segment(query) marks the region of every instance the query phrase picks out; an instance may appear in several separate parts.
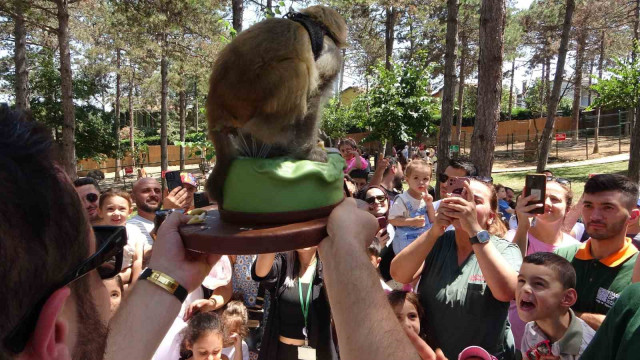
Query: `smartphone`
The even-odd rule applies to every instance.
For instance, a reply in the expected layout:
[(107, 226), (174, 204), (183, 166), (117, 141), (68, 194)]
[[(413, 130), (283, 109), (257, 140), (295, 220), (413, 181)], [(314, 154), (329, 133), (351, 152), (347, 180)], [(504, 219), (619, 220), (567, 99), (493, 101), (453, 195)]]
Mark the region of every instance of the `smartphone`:
[(387, 227), (388, 221), (386, 217), (379, 217), (378, 216), (377, 221), (378, 219), (379, 229), (383, 229)]
[(155, 212), (154, 225), (154, 229), (157, 233), (157, 231), (161, 225), (168, 216), (175, 211), (179, 212), (184, 213), (184, 211), (180, 209), (169, 209), (165, 210), (159, 210)]
[(210, 205), (210, 202), (206, 192), (195, 192), (194, 195), (194, 207), (196, 208), (200, 208), (205, 207)]
[(469, 184), (469, 178), (463, 177), (453, 177), (448, 179), (448, 184), (447, 186), (449, 190), (450, 188), (451, 193), (454, 194), (461, 195), (464, 189), (464, 185), (465, 183)]
[(177, 187), (182, 186), (182, 182), (180, 176), (180, 171), (170, 171), (165, 173), (165, 178), (169, 192), (176, 188)]
[[(536, 195), (535, 201), (531, 201), (526, 205), (540, 204), (544, 204), (546, 195), (546, 175), (542, 174), (526, 174), (525, 184), (526, 190), (524, 196)], [(531, 213), (538, 214), (544, 214), (544, 206), (535, 209), (531, 211)]]

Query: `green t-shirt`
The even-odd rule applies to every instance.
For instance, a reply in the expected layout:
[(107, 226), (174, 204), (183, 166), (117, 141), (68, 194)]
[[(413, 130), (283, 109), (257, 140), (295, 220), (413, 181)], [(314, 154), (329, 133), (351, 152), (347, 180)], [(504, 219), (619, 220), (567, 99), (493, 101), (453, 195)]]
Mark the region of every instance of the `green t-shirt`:
[[(460, 352), (467, 347), (473, 345), (481, 346), (500, 359), (513, 359), (515, 350), (512, 336), (507, 320), (509, 302), (502, 302), (494, 298), (484, 278), (474, 252), (469, 256), (461, 266), (458, 265), (455, 231), (447, 231), (437, 241), (427, 258), (418, 288), (419, 299), (425, 310), (424, 324), (429, 344), (435, 348), (441, 348), (447, 358), (456, 360)], [(521, 252), (516, 244), (492, 236), (491, 242), (515, 271), (519, 271), (522, 262)]]
[(623, 291), (618, 300), (608, 313), (602, 325), (596, 333), (590, 344), (581, 356), (581, 360), (600, 360), (604, 359), (613, 360), (634, 360), (640, 358), (640, 311), (640, 284), (632, 284)]
[(575, 311), (602, 314), (606, 315), (624, 289), (630, 285), (633, 269), (638, 252), (629, 239), (625, 242), (625, 246), (618, 252), (600, 260), (594, 258), (591, 254), (591, 239), (584, 243), (556, 249), (555, 253), (565, 258), (572, 263), (577, 275), (576, 289), (578, 296), (576, 304), (571, 308)]

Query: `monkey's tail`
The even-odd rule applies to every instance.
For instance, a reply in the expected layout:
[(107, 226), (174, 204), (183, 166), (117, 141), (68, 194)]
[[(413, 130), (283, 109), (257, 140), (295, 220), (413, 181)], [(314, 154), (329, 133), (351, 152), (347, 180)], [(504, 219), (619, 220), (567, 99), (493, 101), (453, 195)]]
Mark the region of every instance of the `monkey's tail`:
[(208, 179), (205, 185), (205, 189), (211, 198), (213, 198), (218, 204), (219, 208), (223, 208), (223, 197), (224, 183), (227, 177), (230, 167), (235, 156), (231, 139), (229, 135), (223, 131), (211, 131), (211, 140), (213, 141), (216, 152), (216, 162), (211, 175)]

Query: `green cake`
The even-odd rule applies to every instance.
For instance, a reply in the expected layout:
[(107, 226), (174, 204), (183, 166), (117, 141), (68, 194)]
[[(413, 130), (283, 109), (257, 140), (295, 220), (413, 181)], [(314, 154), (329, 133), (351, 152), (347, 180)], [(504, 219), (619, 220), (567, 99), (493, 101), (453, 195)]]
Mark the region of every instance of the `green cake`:
[(313, 210), (328, 209), (326, 216), (332, 207), (339, 203), (344, 198), (343, 187), (343, 170), (346, 162), (339, 154), (329, 153), (327, 163), (304, 160), (299, 160), (287, 157), (266, 159), (242, 157), (235, 159), (230, 168), (224, 187), (224, 203), (223, 212), (234, 213), (234, 219), (245, 213), (255, 216), (261, 214), (258, 218), (270, 223), (284, 221), (292, 214), (296, 221), (320, 216)]

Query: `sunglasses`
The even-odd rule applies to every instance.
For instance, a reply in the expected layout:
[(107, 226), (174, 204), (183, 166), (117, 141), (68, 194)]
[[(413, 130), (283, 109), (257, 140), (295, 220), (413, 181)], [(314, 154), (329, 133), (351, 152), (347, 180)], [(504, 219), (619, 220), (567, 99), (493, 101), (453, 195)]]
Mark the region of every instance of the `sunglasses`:
[(97, 194), (93, 193), (88, 193), (85, 198), (86, 198), (87, 201), (92, 203), (97, 201), (99, 197)]
[(123, 249), (127, 242), (126, 228), (123, 226), (95, 226), (93, 227), (96, 238), (96, 245), (97, 251), (74, 269), (64, 275), (62, 281), (52, 286), (36, 304), (33, 308), (26, 313), (18, 322), (16, 327), (6, 336), (3, 342), (5, 347), (16, 354), (20, 353), (24, 350), (30, 334), (33, 332), (43, 306), (51, 295), (55, 291), (66, 286), (81, 278), (95, 268), (102, 279), (106, 279), (111, 278), (118, 274), (121, 270), (123, 259)]
[(375, 196), (367, 197), (365, 200), (367, 203), (372, 204), (376, 202), (377, 201), (381, 203), (385, 201), (386, 199), (387, 198), (383, 195), (377, 195), (379, 196)]
[(551, 176), (547, 176), (546, 181), (549, 182), (554, 181), (562, 185), (568, 185), (571, 189), (571, 181), (565, 178), (559, 178)]

